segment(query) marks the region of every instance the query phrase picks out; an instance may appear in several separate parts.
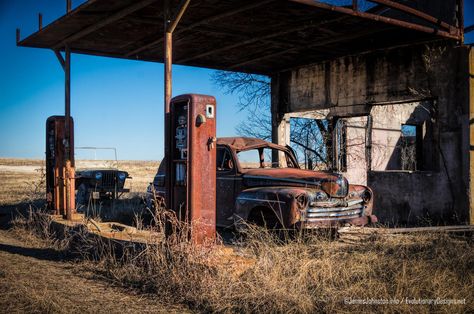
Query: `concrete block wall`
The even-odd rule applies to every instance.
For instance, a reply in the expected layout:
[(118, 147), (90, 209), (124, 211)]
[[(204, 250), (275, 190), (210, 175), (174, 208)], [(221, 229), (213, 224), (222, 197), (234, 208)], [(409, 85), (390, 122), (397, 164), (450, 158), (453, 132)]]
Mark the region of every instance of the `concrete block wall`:
[[(467, 139), (469, 138), (468, 122), (469, 110), (469, 50), (447, 42), (437, 42), (426, 45), (416, 45), (345, 57), (277, 74), (272, 79), (272, 108), (274, 135), (274, 140), (286, 138), (279, 133), (286, 132), (282, 119), (286, 114), (319, 109), (328, 109), (330, 117), (347, 117), (368, 115), (379, 106), (391, 106), (395, 108), (400, 104), (400, 110), (392, 110), (384, 117), (385, 121), (400, 120), (400, 114), (406, 110), (406, 104), (428, 101), (434, 106), (429, 119), (432, 123), (431, 136), (424, 153), (430, 155), (432, 162), (429, 168), (423, 171), (408, 172), (377, 168), (366, 173), (366, 182), (375, 192), (375, 213), (386, 223), (403, 225), (423, 222), (431, 224), (460, 223), (467, 222), (469, 214), (469, 148)], [(374, 120), (374, 125), (384, 126), (384, 120)], [(359, 167), (347, 165), (349, 169)]]

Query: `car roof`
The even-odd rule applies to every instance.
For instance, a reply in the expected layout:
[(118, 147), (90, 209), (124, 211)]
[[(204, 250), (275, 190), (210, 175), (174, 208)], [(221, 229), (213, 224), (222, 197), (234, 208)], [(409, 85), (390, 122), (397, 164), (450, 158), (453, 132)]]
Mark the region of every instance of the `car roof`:
[(274, 148), (282, 150), (286, 150), (286, 147), (272, 143), (266, 141), (261, 139), (256, 138), (244, 137), (223, 137), (217, 139), (217, 145), (226, 145), (230, 147), (236, 151), (242, 151), (259, 148), (263, 147)]

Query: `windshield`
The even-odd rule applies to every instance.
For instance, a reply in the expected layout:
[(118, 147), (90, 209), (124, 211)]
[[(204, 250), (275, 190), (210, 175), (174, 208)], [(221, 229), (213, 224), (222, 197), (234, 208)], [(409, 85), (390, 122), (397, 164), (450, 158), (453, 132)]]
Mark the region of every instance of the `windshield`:
[[(288, 153), (284, 151), (272, 148), (258, 148), (260, 149), (255, 149), (238, 152), (237, 155), (241, 168), (245, 169), (266, 168), (294, 168), (296, 167), (292, 159)], [(278, 154), (279, 156), (278, 161), (272, 162), (272, 154)]]

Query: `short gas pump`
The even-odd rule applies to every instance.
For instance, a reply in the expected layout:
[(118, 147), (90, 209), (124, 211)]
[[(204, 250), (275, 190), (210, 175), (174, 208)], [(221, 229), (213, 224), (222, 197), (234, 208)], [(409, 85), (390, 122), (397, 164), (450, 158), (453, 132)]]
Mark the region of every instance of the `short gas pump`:
[[(67, 216), (68, 206), (71, 215), (75, 213), (75, 197), (74, 174), (74, 133), (73, 118), (69, 119), (69, 140), (67, 140), (65, 131), (66, 125), (65, 116), (50, 116), (46, 122), (46, 196), (49, 209), (53, 211), (57, 215)], [(69, 207), (67, 201), (69, 198)]]
[(191, 223), (191, 238), (196, 243), (202, 243), (215, 239), (216, 206), (216, 102), (214, 97), (210, 96), (191, 94), (174, 97), (170, 104), (170, 137), (168, 138), (171, 156), (168, 156), (167, 178), (169, 178), (167, 194), (167, 204), (176, 214), (179, 220)]

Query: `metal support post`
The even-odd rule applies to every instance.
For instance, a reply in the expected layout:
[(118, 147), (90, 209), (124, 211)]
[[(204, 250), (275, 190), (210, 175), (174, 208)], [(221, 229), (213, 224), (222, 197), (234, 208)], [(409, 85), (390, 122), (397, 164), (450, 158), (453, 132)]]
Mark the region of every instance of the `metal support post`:
[(64, 66), (65, 74), (65, 122), (64, 137), (65, 141), (64, 144), (65, 148), (64, 165), (65, 165), (64, 176), (66, 202), (66, 220), (72, 220), (71, 195), (72, 191), (70, 190), (71, 182), (70, 183), (71, 178), (70, 175), (71, 171), (70, 140), (70, 75), (70, 60), (71, 56), (70, 49), (67, 45), (65, 48), (65, 68)]
[(470, 184), (469, 193), (470, 206), (469, 213), (469, 223), (474, 226), (474, 49), (470, 48), (469, 57), (469, 117), (470, 139), (470, 175), (469, 186)]
[(170, 117), (170, 105), (172, 94), (172, 55), (173, 33), (190, 2), (190, 0), (186, 0), (181, 3), (179, 10), (172, 20), (170, 18), (170, 10), (169, 1), (167, 0), (164, 3), (164, 38), (165, 36), (164, 45), (164, 91), (165, 113), (165, 130), (164, 134), (165, 138), (165, 156), (169, 158), (166, 159), (166, 170), (165, 185), (167, 193), (166, 198), (166, 206), (172, 206), (173, 193), (171, 184), (172, 164), (171, 156), (170, 129), (171, 124)]
[(461, 43), (464, 43), (464, 0), (458, 0), (457, 12), (458, 14), (458, 24), (459, 22), (458, 28), (460, 33), (461, 39), (460, 38)]
[(172, 166), (170, 140), (171, 142), (170, 135), (170, 104), (172, 92), (172, 33), (168, 32), (169, 18), (169, 1), (167, 0), (164, 3), (164, 38), (165, 36), (164, 44), (164, 99), (165, 111), (164, 115), (165, 121), (165, 129), (164, 133), (165, 141), (164, 140), (165, 146), (166, 168), (165, 184), (166, 190), (166, 197), (165, 202), (167, 207), (170, 208), (172, 199), (172, 191), (171, 182)]

